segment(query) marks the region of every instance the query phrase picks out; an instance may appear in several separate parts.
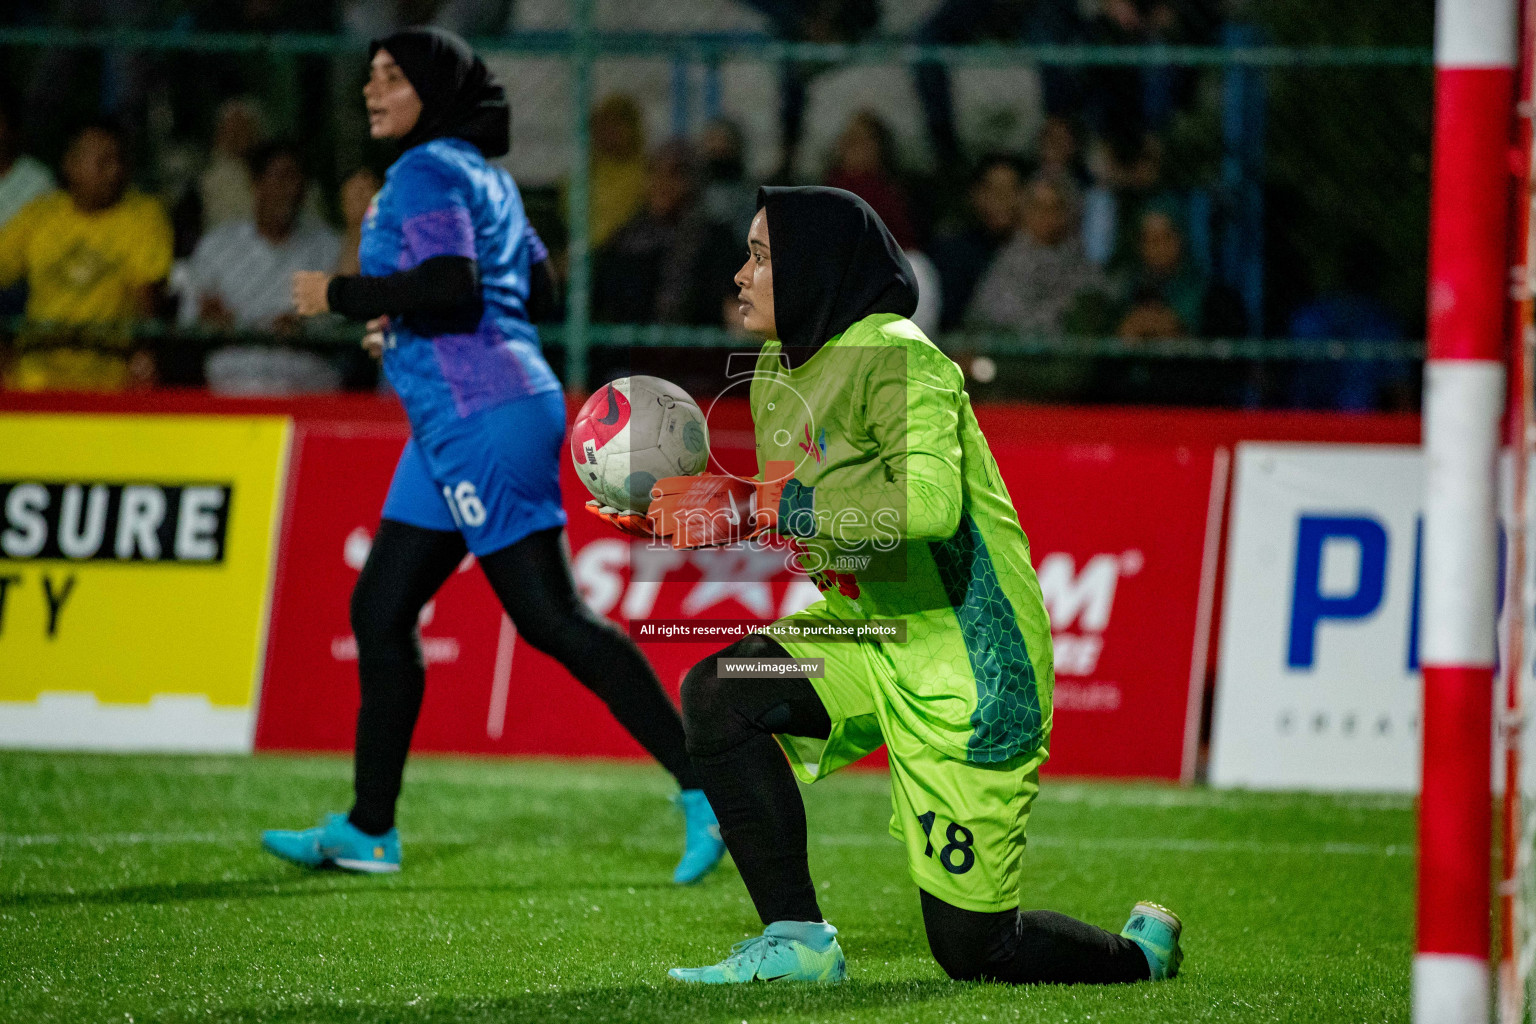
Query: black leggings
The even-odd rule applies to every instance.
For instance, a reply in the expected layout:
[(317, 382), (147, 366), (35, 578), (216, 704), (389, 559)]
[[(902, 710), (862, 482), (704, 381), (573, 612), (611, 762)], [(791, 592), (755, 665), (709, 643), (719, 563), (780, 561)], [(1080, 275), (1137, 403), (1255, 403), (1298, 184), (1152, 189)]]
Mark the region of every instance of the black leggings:
[[(351, 597), (351, 622), (358, 644), (361, 697), (356, 736), (353, 824), (371, 835), (391, 829), (404, 766), (423, 694), (425, 677), (417, 627), (418, 614), (463, 559), (467, 546), (459, 533), (426, 529), (386, 519), (382, 523)], [(616, 718), (685, 788), (698, 788), (678, 713), (636, 645), (612, 623), (592, 612), (579, 598), (573, 585), (562, 529), (552, 527), (478, 559), (480, 567), (523, 640), (556, 659), (606, 703)]]
[[(732, 856), (763, 923), (785, 920), (818, 921), (822, 919), (808, 867), (805, 811), (793, 774), (773, 734), (780, 733), (826, 739), (831, 729), (830, 716), (805, 677), (723, 679), (716, 669), (716, 657), (789, 658), (776, 641), (755, 634), (698, 663), (685, 677), (682, 693), (687, 744)], [(1129, 939), (1060, 914), (1046, 911), (982, 913), (958, 908), (923, 890), (921, 898), (925, 929), (934, 958), (953, 979), (1009, 982), (1106, 983), (1146, 980), (1151, 974), (1145, 955)]]

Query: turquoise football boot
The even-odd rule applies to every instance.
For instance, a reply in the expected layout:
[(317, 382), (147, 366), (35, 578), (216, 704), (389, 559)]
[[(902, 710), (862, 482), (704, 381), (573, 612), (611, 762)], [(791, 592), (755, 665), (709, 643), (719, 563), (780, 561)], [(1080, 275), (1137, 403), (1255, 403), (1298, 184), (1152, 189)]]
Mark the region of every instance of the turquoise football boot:
[(1151, 902), (1139, 902), (1134, 907), (1130, 917), (1120, 934), (1140, 947), (1148, 962), (1152, 980), (1163, 980), (1177, 977), (1183, 958), (1183, 952), (1180, 946), (1182, 927), (1181, 919), (1171, 910)]
[(673, 882), (681, 884), (690, 884), (700, 880), (720, 862), (726, 850), (717, 819), (703, 791), (699, 789), (682, 790), (675, 801), (682, 810), (685, 818), (685, 850), (674, 871)]
[(718, 965), (696, 968), (671, 968), (667, 974), (678, 981), (705, 984), (735, 984), (756, 981), (789, 981), (839, 983), (846, 980), (847, 970), (843, 952), (836, 939), (837, 929), (826, 922), (781, 922), (770, 924), (762, 935), (735, 944), (730, 955)]
[(262, 834), (262, 846), (278, 857), (299, 865), (314, 868), (332, 866), (345, 870), (364, 873), (390, 873), (400, 871), (402, 856), (398, 831), (393, 828), (383, 836), (371, 836), (353, 827), (345, 813), (331, 813), (324, 818), (319, 826), (302, 831), (268, 830)]

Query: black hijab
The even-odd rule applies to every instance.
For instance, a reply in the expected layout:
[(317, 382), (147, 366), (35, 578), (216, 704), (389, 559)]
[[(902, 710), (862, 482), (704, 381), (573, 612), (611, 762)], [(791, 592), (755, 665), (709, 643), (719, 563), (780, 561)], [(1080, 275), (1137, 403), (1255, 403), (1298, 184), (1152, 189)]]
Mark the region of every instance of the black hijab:
[(370, 43), (370, 60), (381, 48), (388, 51), (420, 97), (423, 109), (415, 125), (400, 142), (406, 149), (440, 137), (461, 138), (475, 145), (487, 159), (505, 155), (510, 147), (510, 113), (504, 91), (466, 42), (451, 32), (436, 28), (409, 28)]
[[(858, 196), (840, 189), (817, 186), (800, 187), (762, 187), (758, 193), (758, 208), (766, 210), (773, 275), (774, 310), (778, 336), (785, 349), (814, 350), (858, 321), (875, 313), (894, 313), (907, 318), (916, 310), (918, 298), (915, 275), (904, 253), (878, 215)], [(793, 365), (808, 357), (790, 356)]]

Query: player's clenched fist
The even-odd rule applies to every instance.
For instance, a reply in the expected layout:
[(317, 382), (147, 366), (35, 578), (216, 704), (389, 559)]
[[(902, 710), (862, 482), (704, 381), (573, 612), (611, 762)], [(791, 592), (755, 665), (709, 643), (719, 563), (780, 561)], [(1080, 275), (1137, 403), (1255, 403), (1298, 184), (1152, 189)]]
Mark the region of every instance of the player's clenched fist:
[(330, 311), (327, 292), (332, 275), (322, 271), (298, 271), (293, 274), (291, 280), (291, 291), (295, 312), (301, 316), (309, 316)]
[(385, 332), (389, 326), (389, 318), (385, 315), (368, 321), (366, 325), (366, 332), (360, 344), (368, 354), (376, 359), (381, 358), (385, 343)]

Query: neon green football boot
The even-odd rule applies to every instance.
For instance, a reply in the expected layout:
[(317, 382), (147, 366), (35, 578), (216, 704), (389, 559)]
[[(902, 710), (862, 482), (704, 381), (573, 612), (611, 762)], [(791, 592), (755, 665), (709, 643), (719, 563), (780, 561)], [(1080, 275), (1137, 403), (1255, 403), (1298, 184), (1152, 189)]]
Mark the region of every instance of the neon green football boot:
[(689, 983), (712, 984), (787, 981), (838, 983), (847, 979), (846, 963), (843, 952), (836, 939), (837, 929), (826, 922), (798, 922), (780, 921), (767, 926), (763, 934), (733, 945), (730, 955), (717, 965), (695, 968), (673, 968), (667, 973), (674, 979)]
[(1148, 962), (1152, 980), (1164, 980), (1177, 976), (1183, 957), (1180, 941), (1182, 922), (1173, 911), (1154, 903), (1140, 902), (1134, 906), (1130, 917), (1120, 934), (1140, 947)]

